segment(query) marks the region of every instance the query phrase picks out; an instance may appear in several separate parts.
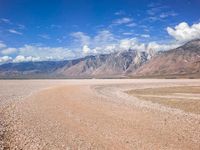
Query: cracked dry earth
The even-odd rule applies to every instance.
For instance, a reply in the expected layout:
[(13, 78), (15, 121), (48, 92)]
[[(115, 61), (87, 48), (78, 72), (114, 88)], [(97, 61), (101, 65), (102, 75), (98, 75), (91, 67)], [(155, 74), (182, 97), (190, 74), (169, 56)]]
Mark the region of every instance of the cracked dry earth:
[(162, 105), (139, 99), (133, 96), (128, 95), (125, 91), (135, 89), (181, 86), (200, 86), (200, 80), (160, 80), (156, 79), (152, 80), (148, 79), (142, 80), (121, 79), (103, 80), (90, 79), (92, 80), (0, 80), (0, 149), (44, 150), (54, 150), (95, 149), (149, 149), (200, 150), (200, 115), (198, 114), (185, 112), (176, 108), (172, 108)]

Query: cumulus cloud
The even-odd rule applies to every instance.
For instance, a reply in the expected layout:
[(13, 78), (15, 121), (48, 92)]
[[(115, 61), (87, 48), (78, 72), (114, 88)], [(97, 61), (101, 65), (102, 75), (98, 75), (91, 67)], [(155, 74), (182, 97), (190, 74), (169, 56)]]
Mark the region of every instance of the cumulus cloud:
[(4, 55), (7, 55), (12, 54), (17, 52), (17, 49), (15, 48), (7, 48), (5, 49), (4, 49), (0, 52)]
[(132, 49), (140, 51), (152, 52), (163, 51), (173, 49), (179, 46), (180, 46), (180, 44), (175, 42), (166, 44), (161, 44), (157, 42), (142, 43), (137, 40), (137, 38), (126, 38), (128, 39), (124, 39), (120, 40), (119, 44), (114, 48), (117, 48), (121, 50), (125, 50)]
[(12, 62), (10, 61), (12, 61), (12, 57), (7, 56), (4, 56), (0, 57), (0, 63)]
[(92, 47), (88, 45), (83, 45), (80, 50), (74, 51), (76, 50), (69, 50), (68, 48), (60, 47), (54, 47), (56, 48), (48, 47), (43, 47), (30, 45), (26, 45), (17, 49), (17, 53), (18, 55), (14, 58), (7, 56), (0, 57), (0, 63), (12, 62), (17, 63), (22, 62), (35, 61), (56, 60), (72, 59), (92, 54), (102, 54), (114, 52), (118, 51), (122, 51), (131, 49), (141, 51), (145, 51), (153, 55), (155, 51), (166, 50), (167, 50), (178, 47), (179, 45), (175, 43), (167, 44), (160, 44), (156, 42), (144, 43), (139, 42), (137, 38), (128, 38), (124, 39), (118, 40), (113, 43), (107, 43), (103, 45)]
[(91, 51), (93, 54), (102, 54), (114, 52), (118, 50), (117, 44), (106, 44), (108, 45), (104, 45), (93, 48)]
[(15, 59), (13, 59), (13, 62), (17, 63), (22, 62), (31, 62), (32, 60), (32, 62), (36, 61), (40, 61), (40, 58), (38, 57), (34, 57), (30, 56), (26, 57), (22, 55), (18, 55), (18, 57), (17, 55)]
[(86, 54), (90, 53), (90, 48), (86, 45), (84, 45), (82, 49), (83, 53)]
[(28, 57), (26, 57), (22, 55), (20, 55), (16, 56), (13, 60), (13, 58), (9, 56), (4, 56), (0, 57), (0, 64), (5, 63), (11, 62), (15, 63), (26, 62), (31, 62), (40, 61), (42, 60), (38, 57), (26, 56)]
[(179, 24), (173, 28), (171, 27), (167, 27), (167, 31), (169, 35), (170, 35), (178, 41), (180, 42), (184, 42), (194, 39), (200, 38), (200, 23), (194, 24), (190, 26), (185, 22), (183, 22)]
[(117, 44), (112, 44), (105, 46), (104, 50), (106, 51), (104, 52), (113, 52), (117, 50)]
[(136, 38), (131, 38), (129, 39), (124, 39), (119, 42), (119, 49), (121, 50), (136, 49), (134, 50), (144, 51), (145, 49), (145, 44), (143, 43), (139, 43)]
[(24, 62), (25, 61), (25, 57), (21, 55), (19, 55), (12, 61), (15, 62)]
[(124, 39), (122, 40), (121, 40), (119, 44), (119, 48), (124, 49), (122, 50), (127, 49), (131, 48), (133, 42), (134, 44), (135, 40), (133, 39)]
[[(78, 48), (82, 50), (83, 56), (91, 54), (94, 54), (111, 53), (111, 52), (127, 50), (132, 49), (142, 51), (148, 51), (146, 52), (153, 51), (158, 51), (163, 50), (161, 51), (172, 49), (177, 47), (181, 45), (176, 43), (177, 42), (166, 44), (161, 44), (157, 42), (152, 42), (146, 43), (138, 42), (140, 41), (136, 38), (129, 38), (119, 39), (109, 31), (108, 30), (104, 30), (99, 32), (98, 32), (96, 36), (92, 37), (87, 35), (87, 41), (86, 43), (80, 47)], [(140, 37), (145, 38), (150, 38), (150, 35), (148, 34), (141, 34)], [(130, 35), (133, 33), (128, 32), (124, 32), (123, 35)], [(81, 37), (86, 34), (81, 32), (78, 32)], [(80, 38), (79, 41), (81, 44), (82, 39), (83, 38)]]
[(22, 35), (22, 33), (14, 29), (9, 29), (8, 32), (15, 34)]

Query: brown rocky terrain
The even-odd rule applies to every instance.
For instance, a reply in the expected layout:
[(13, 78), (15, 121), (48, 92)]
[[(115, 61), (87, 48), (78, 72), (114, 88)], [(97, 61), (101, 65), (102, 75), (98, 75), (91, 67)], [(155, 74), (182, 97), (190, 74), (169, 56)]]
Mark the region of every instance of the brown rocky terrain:
[(196, 78), (200, 77), (200, 40), (192, 40), (194, 41), (189, 42), (182, 46), (178, 48), (164, 52), (161, 53), (154, 57), (148, 61), (143, 65), (135, 72), (134, 73), (135, 76), (140, 76), (159, 77), (173, 77), (177, 78), (182, 77), (187, 77)]

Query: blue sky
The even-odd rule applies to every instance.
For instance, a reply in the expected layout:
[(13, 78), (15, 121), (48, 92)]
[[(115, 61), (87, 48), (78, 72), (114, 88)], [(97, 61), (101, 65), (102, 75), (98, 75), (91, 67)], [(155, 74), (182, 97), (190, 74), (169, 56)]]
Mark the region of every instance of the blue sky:
[(71, 59), (93, 54), (106, 53), (122, 50), (126, 50), (130, 48), (144, 51), (155, 50), (166, 50), (180, 45), (183, 43), (196, 38), (200, 38), (200, 0), (111, 0), (26, 0), (0, 0), (0, 63), (14, 61), (12, 62), (29, 61), (50, 60)]

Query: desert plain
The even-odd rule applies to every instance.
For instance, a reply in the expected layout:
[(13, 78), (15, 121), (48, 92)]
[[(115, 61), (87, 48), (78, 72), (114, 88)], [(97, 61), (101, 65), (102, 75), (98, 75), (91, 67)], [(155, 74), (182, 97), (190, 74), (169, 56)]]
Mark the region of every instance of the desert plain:
[(67, 150), (106, 149), (112, 150), (117, 149), (144, 150), (149, 149), (156, 150), (160, 149), (181, 150), (200, 150), (200, 79), (84, 79), (80, 80), (0, 80), (0, 149), (33, 150)]

